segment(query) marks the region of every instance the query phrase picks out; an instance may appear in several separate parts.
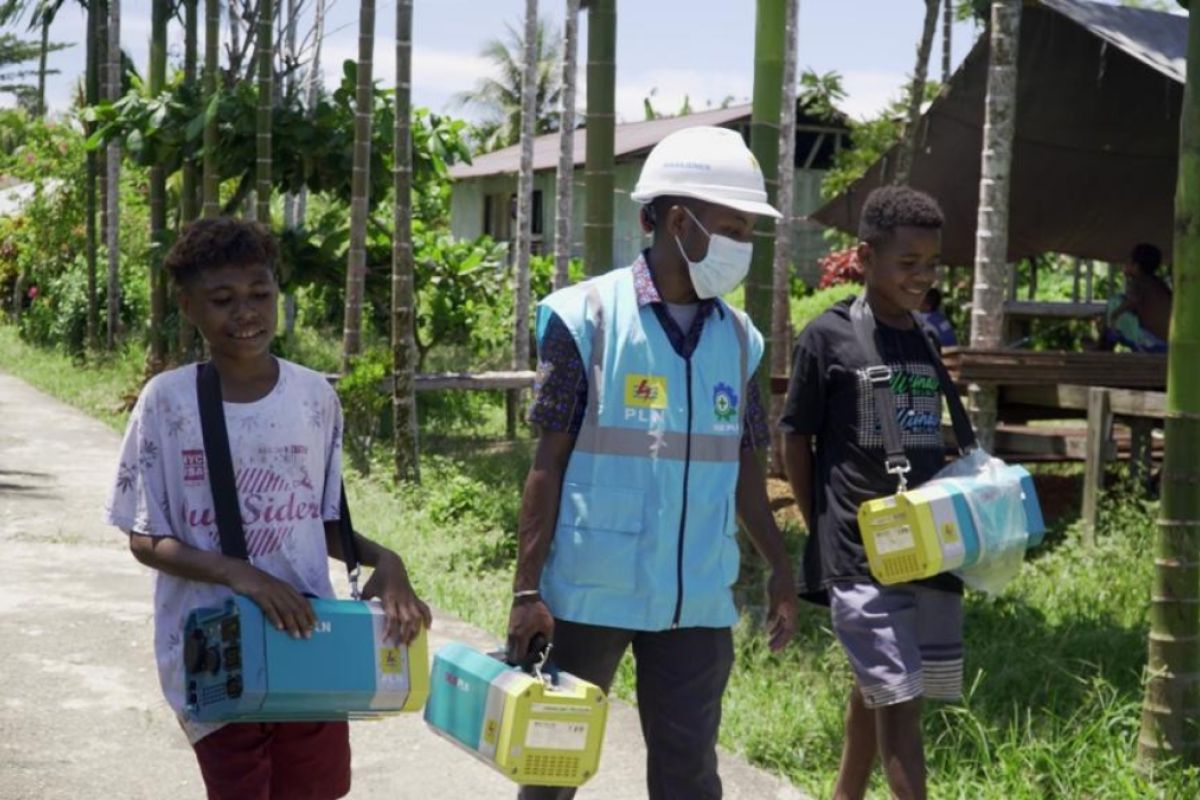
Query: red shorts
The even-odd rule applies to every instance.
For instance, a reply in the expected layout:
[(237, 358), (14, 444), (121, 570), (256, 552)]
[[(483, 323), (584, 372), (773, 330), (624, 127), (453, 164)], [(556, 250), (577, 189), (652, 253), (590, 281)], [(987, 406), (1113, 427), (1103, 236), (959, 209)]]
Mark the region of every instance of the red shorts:
[(343, 722), (291, 722), (287, 723), (230, 723), (193, 744), (210, 800), (333, 800), (345, 796), (350, 790), (350, 754), (348, 724)]

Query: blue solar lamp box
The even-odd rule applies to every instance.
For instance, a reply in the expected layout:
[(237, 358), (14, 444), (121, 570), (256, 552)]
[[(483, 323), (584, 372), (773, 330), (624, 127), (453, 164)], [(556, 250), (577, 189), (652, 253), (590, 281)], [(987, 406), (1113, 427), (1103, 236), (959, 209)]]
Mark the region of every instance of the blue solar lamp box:
[(185, 625), (186, 714), (200, 722), (271, 721), (331, 721), (366, 719), (421, 710), (429, 693), (428, 648), (424, 629), (408, 647), (385, 639), (386, 617), (378, 602), (311, 599), (317, 622), (310, 639), (297, 639), (273, 627), (253, 600), (236, 594), (220, 608), (201, 608), (190, 612)]
[(598, 769), (609, 703), (600, 687), (560, 671), (555, 677), (531, 675), (502, 661), (502, 654), (485, 654), (459, 642), (451, 642), (439, 649), (434, 658), (431, 674), (432, 687), (424, 718), (432, 730), (519, 784), (539, 786), (580, 786), (590, 779)]
[(1022, 467), (1016, 466), (1010, 468), (1017, 471), (1020, 481), (1023, 505), (1025, 510), (1029, 535), (1028, 548), (1038, 547), (1043, 543), (1046, 531), (1046, 526), (1032, 475)]

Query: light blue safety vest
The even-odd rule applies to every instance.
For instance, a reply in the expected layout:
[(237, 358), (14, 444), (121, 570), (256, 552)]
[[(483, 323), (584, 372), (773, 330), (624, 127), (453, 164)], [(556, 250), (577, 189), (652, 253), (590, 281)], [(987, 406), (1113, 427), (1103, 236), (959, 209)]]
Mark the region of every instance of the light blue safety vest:
[(721, 302), (704, 324), (698, 346), (689, 360), (678, 356), (651, 306), (638, 307), (632, 269), (626, 267), (554, 293), (538, 305), (538, 336), (540, 341), (553, 311), (572, 334), (587, 370), (589, 390), (585, 419), (565, 473), (556, 530), (541, 582), (542, 596), (555, 617), (581, 623), (653, 631), (677, 627), (726, 627), (738, 619), (730, 588), (738, 576), (739, 551), (735, 536), (735, 498), (747, 382), (762, 357), (762, 337), (744, 313)]

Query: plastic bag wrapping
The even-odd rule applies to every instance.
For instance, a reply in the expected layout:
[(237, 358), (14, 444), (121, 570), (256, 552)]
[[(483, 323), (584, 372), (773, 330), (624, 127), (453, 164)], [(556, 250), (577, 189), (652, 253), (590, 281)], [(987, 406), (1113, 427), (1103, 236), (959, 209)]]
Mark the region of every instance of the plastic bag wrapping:
[(971, 589), (997, 595), (1017, 575), (1023, 562), (1030, 535), (1019, 475), (1001, 460), (978, 449), (944, 467), (934, 478), (953, 484), (961, 490), (969, 509), (979, 538), (979, 554), (975, 563), (954, 571)]

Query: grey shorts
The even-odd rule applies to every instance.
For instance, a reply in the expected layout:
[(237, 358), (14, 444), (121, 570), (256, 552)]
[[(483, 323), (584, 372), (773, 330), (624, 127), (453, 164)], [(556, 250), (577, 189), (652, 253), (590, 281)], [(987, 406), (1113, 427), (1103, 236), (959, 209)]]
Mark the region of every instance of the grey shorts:
[(921, 697), (942, 700), (961, 699), (963, 678), (962, 595), (911, 584), (883, 586), (870, 582), (845, 582), (832, 585), (829, 590), (833, 630), (848, 657), (866, 705), (872, 708), (897, 704)]

